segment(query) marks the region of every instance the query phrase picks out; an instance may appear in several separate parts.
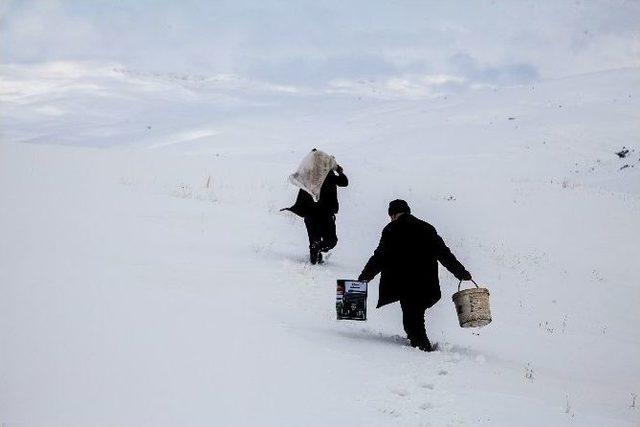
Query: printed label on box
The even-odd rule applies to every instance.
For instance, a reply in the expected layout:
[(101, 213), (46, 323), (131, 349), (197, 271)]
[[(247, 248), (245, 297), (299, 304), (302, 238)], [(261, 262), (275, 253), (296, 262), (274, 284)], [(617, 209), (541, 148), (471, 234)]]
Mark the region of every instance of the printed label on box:
[(336, 301), (337, 319), (342, 320), (366, 320), (367, 300), (367, 283), (354, 280), (337, 280)]

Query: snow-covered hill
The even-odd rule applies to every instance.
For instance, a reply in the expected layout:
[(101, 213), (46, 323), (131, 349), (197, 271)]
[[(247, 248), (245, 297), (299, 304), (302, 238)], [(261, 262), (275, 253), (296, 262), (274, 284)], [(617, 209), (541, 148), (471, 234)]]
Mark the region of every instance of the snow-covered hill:
[[(320, 95), (221, 76), (157, 75), (102, 64), (65, 62), (38, 66), (3, 65), (0, 86), (3, 119), (0, 155), (0, 422), (5, 426), (48, 425), (422, 425), (633, 426), (639, 423), (640, 366), (638, 237), (640, 233), (639, 69), (623, 69), (509, 88), (480, 90), (406, 100), (369, 88), (363, 93)], [(388, 200), (405, 197), (417, 215), (435, 225), (458, 257), (491, 292), (494, 323), (477, 331), (459, 329), (451, 297), (458, 282), (442, 269), (443, 300), (427, 314), (427, 332), (443, 349), (428, 355), (405, 346), (398, 306), (374, 310), (378, 280), (372, 282), (367, 323), (334, 321), (335, 279), (356, 277), (374, 248), (385, 223)], [(339, 244), (326, 266), (308, 265), (304, 226), (299, 219), (277, 211), (292, 202), (296, 192), (285, 179), (312, 146), (334, 153), (352, 182), (340, 193)], [(630, 150), (624, 159), (614, 154), (625, 147)]]

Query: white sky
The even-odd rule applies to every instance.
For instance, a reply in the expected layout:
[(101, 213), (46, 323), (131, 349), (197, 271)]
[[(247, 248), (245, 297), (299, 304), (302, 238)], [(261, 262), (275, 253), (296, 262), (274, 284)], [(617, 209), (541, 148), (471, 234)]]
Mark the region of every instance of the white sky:
[(0, 43), (3, 63), (67, 60), (98, 60), (113, 61), (136, 69), (206, 73), (228, 73), (276, 83), (321, 88), (331, 82), (365, 80), (402, 82), (420, 79), (449, 84), (481, 84), (506, 85), (609, 69), (640, 65), (640, 1), (423, 1), (380, 1), (366, 0), (334, 1), (285, 1), (109, 0), (0, 0)]

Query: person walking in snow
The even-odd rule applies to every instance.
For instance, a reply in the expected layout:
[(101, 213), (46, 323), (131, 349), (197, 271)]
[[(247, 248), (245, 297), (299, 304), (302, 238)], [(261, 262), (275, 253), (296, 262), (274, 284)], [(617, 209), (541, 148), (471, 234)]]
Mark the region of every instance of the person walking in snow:
[(336, 215), (340, 209), (337, 194), (337, 187), (348, 187), (348, 179), (341, 166), (337, 165), (335, 169), (329, 172), (322, 184), (318, 201), (314, 201), (311, 195), (301, 189), (293, 206), (281, 210), (288, 210), (304, 218), (309, 240), (310, 262), (313, 264), (322, 263), (323, 259), (322, 253), (330, 250), (337, 245), (338, 239), (336, 229)]
[(407, 202), (403, 200), (394, 200), (389, 203), (388, 212), (391, 221), (383, 230), (379, 245), (365, 266), (358, 280), (368, 282), (381, 272), (378, 307), (399, 301), (402, 309), (403, 323), (404, 329), (412, 346), (424, 351), (432, 351), (433, 348), (426, 334), (425, 325), (425, 311), (441, 299), (438, 275), (438, 261), (452, 273), (458, 280), (471, 280), (472, 276), (452, 253), (432, 225), (413, 216)]

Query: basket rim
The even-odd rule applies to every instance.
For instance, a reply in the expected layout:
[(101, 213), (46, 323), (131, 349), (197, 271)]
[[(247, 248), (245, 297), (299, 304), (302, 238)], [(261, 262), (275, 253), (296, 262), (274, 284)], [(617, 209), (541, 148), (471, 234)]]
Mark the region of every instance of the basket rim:
[(455, 292), (452, 296), (452, 298), (457, 298), (455, 297), (463, 295), (468, 294), (483, 294), (490, 295), (489, 289), (485, 288), (468, 288), (470, 289), (465, 289)]

